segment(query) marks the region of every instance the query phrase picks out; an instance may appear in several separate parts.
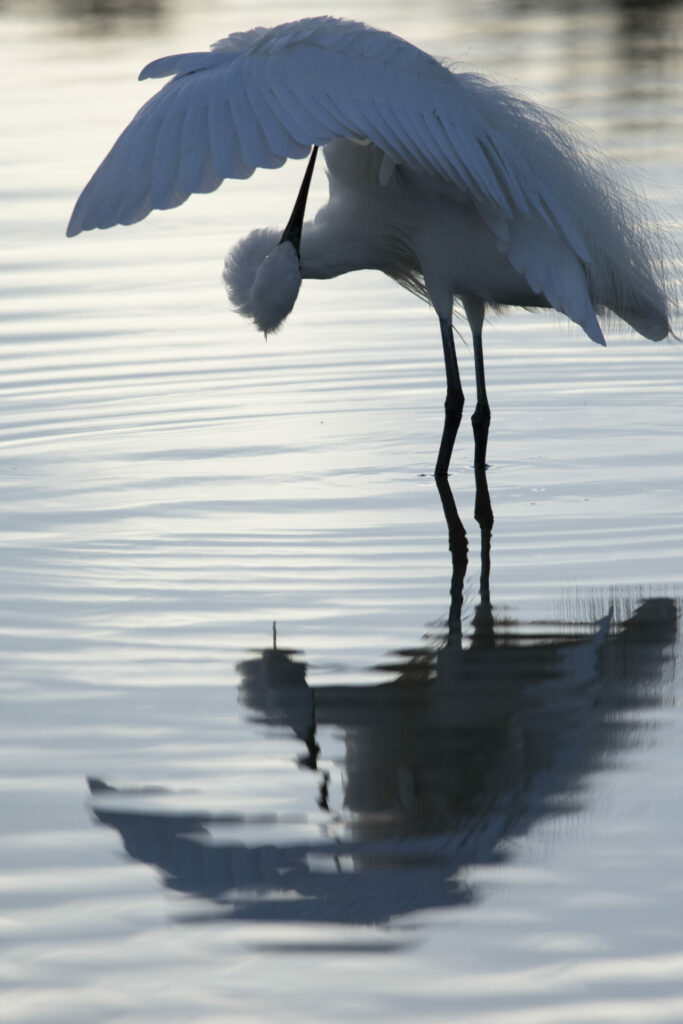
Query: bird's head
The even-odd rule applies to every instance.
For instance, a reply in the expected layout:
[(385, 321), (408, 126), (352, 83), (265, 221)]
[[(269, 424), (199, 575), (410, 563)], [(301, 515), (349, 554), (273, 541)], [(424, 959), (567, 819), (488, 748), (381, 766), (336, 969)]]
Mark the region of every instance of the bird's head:
[(228, 292), (229, 299), (239, 313), (253, 321), (258, 330), (266, 334), (276, 332), (293, 308), (301, 285), (301, 273), (298, 253), (291, 242), (279, 240), (279, 232), (272, 229), (257, 229), (238, 242), (226, 258), (223, 276)]
[(300, 245), (306, 202), (317, 151), (314, 147), (291, 217), (282, 235), (274, 229), (257, 229), (238, 242), (226, 258), (223, 276), (230, 300), (240, 314), (254, 321), (258, 330), (266, 334), (277, 331), (293, 308), (297, 298), (301, 282)]

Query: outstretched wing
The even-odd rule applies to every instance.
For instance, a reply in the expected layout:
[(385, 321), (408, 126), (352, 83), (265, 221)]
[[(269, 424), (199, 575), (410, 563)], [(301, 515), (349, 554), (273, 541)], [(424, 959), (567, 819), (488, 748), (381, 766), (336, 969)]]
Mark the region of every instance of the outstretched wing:
[(421, 50), (395, 36), (358, 23), (319, 16), (269, 29), (234, 34), (215, 44), (210, 52), (175, 55), (154, 61), (143, 70), (139, 78), (176, 76), (141, 108), (92, 177), (75, 206), (66, 234), (140, 221), (152, 210), (179, 206), (193, 192), (212, 192), (225, 178), (248, 178), (256, 167), (276, 167), (338, 137), (372, 140), (395, 163), (440, 176), (468, 195), (493, 222), (533, 208), (571, 234), (571, 225), (563, 226), (548, 194), (539, 194), (518, 150), (511, 151), (509, 127), (493, 104), (476, 76), (455, 74)]

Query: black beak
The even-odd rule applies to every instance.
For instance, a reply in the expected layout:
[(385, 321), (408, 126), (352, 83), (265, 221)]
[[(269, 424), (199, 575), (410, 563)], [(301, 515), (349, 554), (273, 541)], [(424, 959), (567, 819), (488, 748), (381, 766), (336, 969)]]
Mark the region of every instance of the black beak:
[(300, 256), (301, 235), (308, 193), (318, 149), (318, 147), (314, 145), (307, 167), (290, 219), (281, 237), (281, 242), (289, 241), (293, 245), (298, 256)]

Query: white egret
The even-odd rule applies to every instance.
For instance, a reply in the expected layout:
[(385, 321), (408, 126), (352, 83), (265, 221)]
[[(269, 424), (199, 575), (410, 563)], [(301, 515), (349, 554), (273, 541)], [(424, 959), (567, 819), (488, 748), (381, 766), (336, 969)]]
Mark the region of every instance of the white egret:
[[(605, 344), (596, 315), (616, 315), (650, 340), (660, 340), (670, 334), (671, 293), (665, 248), (646, 206), (581, 136), (556, 116), (469, 71), (456, 71), (392, 34), (331, 17), (313, 17), (271, 28), (231, 34), (209, 50), (164, 57), (146, 66), (139, 78), (174, 77), (141, 108), (90, 180), (76, 204), (67, 233), (138, 222), (152, 210), (176, 207), (194, 192), (211, 192), (226, 178), (247, 178), (256, 167), (272, 168), (313, 153), (286, 232), (261, 228), (238, 243), (226, 260), (224, 276), (232, 303), (262, 331), (275, 331), (294, 306), (302, 278), (330, 278), (356, 269), (378, 269), (432, 304), (439, 318), (447, 378), (446, 416), (434, 475), (445, 477), (464, 405), (452, 330), (453, 301), (461, 302), (473, 335), (477, 401), (474, 413), (475, 465), (484, 467), (490, 414), (485, 386), (482, 329), (486, 309), (513, 306), (554, 308), (582, 327), (592, 341)], [(329, 201), (310, 222), (302, 223), (317, 147), (323, 147), (329, 178)]]

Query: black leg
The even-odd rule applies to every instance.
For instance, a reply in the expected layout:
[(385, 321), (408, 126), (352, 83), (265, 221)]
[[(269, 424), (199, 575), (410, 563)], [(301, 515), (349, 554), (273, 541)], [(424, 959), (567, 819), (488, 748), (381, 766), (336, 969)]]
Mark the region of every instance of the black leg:
[(472, 418), (475, 446), (475, 469), (482, 470), (486, 468), (486, 452), (491, 415), (486, 392), (482, 338), (482, 333), (485, 311), (485, 303), (479, 298), (472, 296), (462, 296), (462, 302), (473, 337), (477, 403)]
[(440, 318), (440, 323), (447, 381), (447, 394), (445, 404), (445, 416), (442, 437), (434, 475), (437, 479), (446, 478), (451, 456), (457, 433), (462, 417), (464, 405), (464, 395), (458, 369), (451, 321)]
[(475, 469), (486, 469), (486, 452), (491, 414), (486, 392), (482, 337), (481, 331), (473, 334), (475, 371), (477, 395), (476, 407), (472, 417), (472, 421), (475, 444)]

